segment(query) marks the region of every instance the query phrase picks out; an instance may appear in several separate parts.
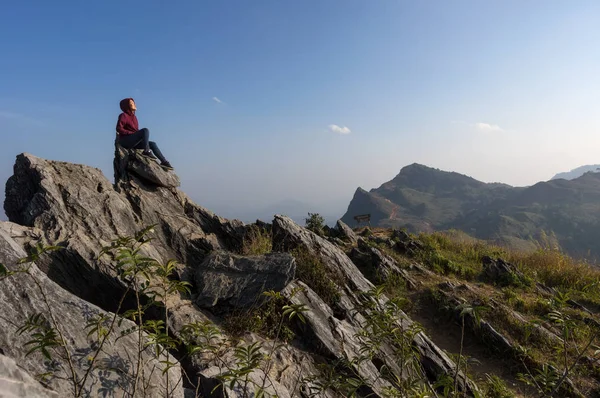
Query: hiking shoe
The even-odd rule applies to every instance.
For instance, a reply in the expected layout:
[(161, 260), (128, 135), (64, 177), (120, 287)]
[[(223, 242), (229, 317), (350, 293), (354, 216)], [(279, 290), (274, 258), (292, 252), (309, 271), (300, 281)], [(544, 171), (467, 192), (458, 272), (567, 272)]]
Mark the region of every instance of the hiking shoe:
[(161, 162), (160, 166), (167, 170), (173, 170), (173, 168), (170, 163), (171, 162), (166, 161), (165, 162)]
[(144, 150), (141, 154), (142, 156), (150, 159), (155, 160), (157, 159), (155, 155), (149, 150), (148, 151)]

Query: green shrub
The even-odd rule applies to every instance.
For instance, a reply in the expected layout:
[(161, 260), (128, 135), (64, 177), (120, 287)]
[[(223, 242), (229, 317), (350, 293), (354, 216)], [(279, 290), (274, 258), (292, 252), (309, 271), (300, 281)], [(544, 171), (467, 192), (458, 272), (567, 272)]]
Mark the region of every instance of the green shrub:
[(316, 213), (310, 213), (309, 211), (308, 216), (305, 220), (305, 227), (311, 231), (321, 236), (324, 234), (324, 218), (320, 214)]
[(282, 308), (287, 304), (287, 300), (279, 293), (273, 292), (263, 294), (267, 297), (259, 306), (244, 310), (236, 311), (227, 316), (224, 321), (224, 329), (234, 336), (240, 336), (248, 332), (253, 332), (272, 339), (279, 339), (285, 341), (291, 341), (295, 335), (286, 317), (284, 317)]
[(296, 260), (296, 277), (306, 284), (320, 296), (325, 302), (331, 306), (339, 301), (340, 295), (338, 286), (334, 281), (340, 280), (339, 276), (328, 270), (319, 257), (304, 249), (296, 248), (292, 253)]

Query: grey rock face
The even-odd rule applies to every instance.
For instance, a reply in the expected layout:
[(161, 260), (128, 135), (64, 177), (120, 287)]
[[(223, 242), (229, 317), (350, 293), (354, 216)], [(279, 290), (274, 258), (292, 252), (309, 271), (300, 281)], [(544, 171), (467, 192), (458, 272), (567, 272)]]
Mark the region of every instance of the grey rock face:
[(376, 248), (369, 246), (363, 238), (358, 238), (358, 247), (351, 249), (350, 257), (354, 263), (370, 281), (376, 284), (381, 284), (393, 276), (399, 276), (406, 281), (407, 287), (412, 288), (416, 287), (416, 282), (409, 276), (407, 272), (399, 268), (396, 261)]
[[(359, 358), (362, 346), (359, 336), (361, 328), (356, 320), (341, 320), (336, 318), (331, 309), (315, 292), (302, 282), (292, 282), (283, 293), (292, 303), (304, 305), (308, 310), (305, 314), (307, 323), (313, 336), (311, 340), (320, 354), (333, 359), (346, 359), (351, 362)], [(392, 388), (391, 384), (382, 378), (376, 366), (370, 361), (363, 361), (353, 365), (354, 371), (359, 374), (369, 387), (368, 393), (377, 396), (381, 396), (385, 388)]]
[(350, 227), (341, 220), (337, 220), (336, 227), (341, 237), (346, 239), (351, 242), (349, 243), (355, 244), (357, 243), (358, 237)]
[(248, 307), (260, 300), (262, 292), (271, 290), (280, 291), (293, 279), (295, 272), (295, 260), (289, 253), (272, 253), (260, 256), (245, 257), (222, 251), (211, 253), (195, 271), (195, 279), (197, 296), (195, 300), (200, 307), (219, 307), (219, 309)]
[[(44, 232), (38, 240), (61, 244), (64, 248), (39, 262), (38, 266), (55, 281), (74, 294), (105, 309), (114, 310), (115, 300), (125, 289), (125, 285), (117, 278), (106, 258), (97, 258), (103, 246), (119, 236), (129, 236), (149, 225), (157, 225), (152, 244), (146, 246), (144, 254), (162, 261), (175, 259), (188, 266), (199, 265), (210, 251), (221, 249), (230, 249), (230, 242), (240, 242), (243, 238), (243, 223), (222, 219), (192, 202), (182, 193), (174, 189), (141, 185), (139, 179), (131, 177), (126, 168), (119, 170), (121, 179), (117, 181), (118, 192), (98, 169), (69, 163), (44, 160), (28, 154), (21, 154), (17, 158), (14, 168), (14, 175), (7, 181), (4, 207), (10, 221)], [(196, 219), (210, 220), (204, 224), (214, 228), (214, 232), (203, 228)], [(36, 239), (31, 238), (30, 243), (36, 243)]]
[[(332, 317), (333, 311), (315, 294), (297, 298), (314, 312), (315, 321), (310, 324), (312, 332), (318, 342), (336, 357), (351, 359), (358, 356), (358, 346), (351, 344), (356, 331), (364, 328), (365, 318), (356, 311), (361, 302), (360, 293), (370, 292), (375, 287), (363, 275), (352, 261), (336, 246), (311, 232), (296, 225), (291, 219), (281, 216), (276, 216), (273, 222), (273, 247), (288, 250), (300, 247), (319, 257), (332, 272), (339, 272), (345, 283), (339, 305), (345, 312), (345, 321)], [(423, 333), (419, 332), (413, 337), (413, 344), (421, 356), (421, 365), (432, 381), (442, 374), (453, 375), (455, 370), (455, 363)], [(391, 349), (384, 346), (380, 356), (388, 367), (394, 371), (397, 360)], [(401, 316), (397, 326), (409, 331), (412, 321), (400, 311)], [(372, 369), (366, 367), (355, 369), (366, 380), (373, 380)], [(347, 342), (344, 346), (344, 354), (340, 356), (335, 347), (340, 341)], [(381, 397), (384, 386), (375, 384), (373, 388), (375, 394)], [(469, 393), (477, 389), (474, 383), (467, 379), (467, 388)], [(383, 296), (378, 304), (382, 309), (388, 299)], [(462, 387), (465, 376), (459, 372), (460, 383)]]
[(424, 248), (422, 243), (410, 237), (410, 235), (404, 231), (400, 230), (394, 230), (393, 236), (397, 241), (395, 245), (394, 244), (394, 249), (400, 253), (404, 253), (413, 255)]
[(59, 398), (59, 394), (45, 388), (29, 374), (17, 366), (14, 360), (5, 356), (0, 354), (0, 397), (7, 398), (18, 398), (22, 397), (35, 398)]
[(502, 258), (494, 259), (486, 255), (482, 260), (484, 272), (487, 278), (496, 283), (502, 284), (512, 279), (526, 280), (525, 279), (524, 275), (513, 265), (504, 261)]
[[(143, 254), (163, 262), (173, 258), (183, 264), (177, 276), (194, 283), (193, 302), (184, 296), (171, 297), (168, 301), (168, 319), (172, 334), (179, 337), (185, 323), (214, 321), (221, 310), (228, 307), (243, 307), (253, 303), (263, 290), (283, 290), (289, 301), (307, 306), (308, 327), (300, 328), (301, 347), (287, 347), (286, 351), (266, 350), (265, 354), (274, 357), (271, 369), (257, 370), (253, 377), (264, 378), (264, 372), (269, 373), (270, 387), (281, 396), (296, 396), (299, 390), (307, 396), (310, 382), (298, 387), (298, 378), (318, 373), (316, 362), (351, 361), (359, 357), (362, 343), (358, 337), (372, 312), (361, 307), (365, 294), (374, 287), (342, 250), (333, 244), (296, 224), (286, 217), (276, 217), (272, 227), (274, 251), (288, 251), (299, 247), (318, 257), (335, 279), (340, 291), (339, 301), (330, 307), (309, 287), (294, 281), (294, 259), (288, 254), (279, 253), (255, 257), (243, 257), (229, 252), (239, 252), (248, 227), (239, 221), (226, 220), (195, 204), (170, 181), (155, 182), (136, 167), (134, 155), (117, 148), (115, 162), (115, 185), (110, 184), (99, 170), (84, 166), (44, 160), (24, 153), (17, 158), (14, 176), (8, 181), (5, 208), (10, 220), (21, 225), (10, 224), (10, 234), (24, 247), (40, 242), (59, 243), (65, 248), (42, 258), (36, 263), (45, 274), (72, 293), (107, 310), (113, 309), (127, 285), (117, 277), (107, 260), (96, 258), (102, 247), (118, 236), (130, 235), (150, 224), (156, 224), (152, 242), (145, 247)], [(380, 376), (378, 369), (384, 364), (396, 374), (400, 373), (393, 347), (383, 344), (377, 353), (383, 363), (355, 362), (352, 371), (371, 384), (362, 393), (382, 396), (390, 383)], [(444, 373), (453, 375), (454, 363), (423, 334), (419, 332), (412, 341), (421, 355), (423, 368), (431, 380)], [(183, 365), (191, 379), (198, 377), (208, 382), (216, 378), (215, 366), (234, 363), (233, 342), (219, 358), (196, 357)], [(396, 326), (407, 330), (413, 323), (402, 312)], [(38, 356), (30, 373), (39, 374), (44, 362)], [(114, 343), (115, 352), (128, 353), (134, 349)], [(68, 306), (69, 300), (79, 299), (55, 287), (70, 298), (56, 305)], [(389, 301), (383, 295), (375, 304), (381, 309)], [(256, 336), (247, 333), (240, 341), (248, 342), (257, 340)], [(76, 337), (72, 346), (79, 348), (87, 342)], [(86, 320), (72, 315), (79, 329)], [(6, 354), (16, 359), (23, 353), (15, 352)], [(194, 304), (212, 307), (210, 313)], [(320, 396), (333, 397), (335, 393), (327, 391)], [(302, 287), (304, 291), (294, 293), (294, 287)], [(100, 311), (95, 306), (79, 300), (83, 304)], [(76, 327), (66, 320), (66, 327)], [(469, 381), (468, 390), (476, 388)], [(236, 391), (223, 391), (232, 395)]]
[[(89, 303), (69, 293), (48, 278), (35, 264), (31, 264), (29, 270), (30, 275), (20, 273), (0, 280), (0, 300), (3, 304), (3, 312), (0, 318), (0, 344), (3, 354), (13, 359), (31, 374), (35, 375), (52, 372), (48, 382), (50, 388), (58, 393), (60, 397), (73, 396), (71, 364), (77, 378), (82, 379), (88, 367), (90, 356), (94, 354), (95, 343), (84, 326), (97, 315), (105, 315), (112, 319), (112, 315)], [(135, 325), (129, 321), (124, 321), (119, 325), (115, 325), (114, 333), (109, 338), (96, 362), (97, 367), (92, 370), (84, 386), (84, 396), (101, 396), (104, 392), (121, 396), (132, 392), (136, 362), (133, 355), (138, 349), (138, 339), (136, 333), (120, 337), (122, 332)], [(35, 314), (41, 314), (48, 324), (54, 326), (53, 318), (58, 325), (59, 337), (63, 336), (71, 361), (66, 360), (60, 347), (55, 350), (51, 349), (52, 360), (46, 360), (39, 351), (26, 357), (29, 347), (25, 343), (32, 338), (28, 333), (18, 334), (17, 329), (24, 324), (27, 318)], [(142, 352), (142, 371), (141, 378), (147, 386), (146, 390), (140, 386), (134, 396), (165, 395), (166, 387), (162, 373), (163, 365), (153, 357), (152, 349), (149, 347)], [(0, 261), (12, 272), (23, 266), (17, 264), (17, 260), (26, 256), (25, 252), (9, 235), (0, 222)], [(175, 359), (170, 356), (169, 360), (177, 364), (168, 371), (172, 382), (172, 397), (182, 397), (181, 371)], [(174, 388), (178, 381), (180, 387)]]
[(115, 141), (115, 159), (114, 163), (115, 171), (115, 179), (119, 180), (132, 178), (141, 180), (141, 183), (145, 185), (154, 185), (167, 188), (175, 188), (180, 186), (180, 181), (178, 176), (172, 171), (168, 171), (164, 169), (155, 161), (141, 156), (141, 150), (137, 150), (133, 149), (129, 150), (122, 147)]

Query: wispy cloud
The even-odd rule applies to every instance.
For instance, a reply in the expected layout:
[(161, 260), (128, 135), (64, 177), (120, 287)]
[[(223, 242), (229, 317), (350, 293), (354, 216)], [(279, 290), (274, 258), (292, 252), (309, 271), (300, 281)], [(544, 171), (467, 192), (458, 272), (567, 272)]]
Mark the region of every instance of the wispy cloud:
[(348, 127), (344, 126), (334, 125), (336, 124), (332, 124), (328, 126), (330, 131), (335, 133), (342, 134), (349, 134), (352, 132), (351, 131)]
[(480, 132), (485, 133), (496, 133), (505, 132), (505, 130), (498, 125), (481, 122), (475, 123), (471, 123), (464, 121), (454, 120), (449, 123), (454, 124), (458, 124), (468, 126)]
[(478, 131), (486, 133), (489, 133), (504, 132), (504, 131), (501, 127), (497, 125), (480, 122), (479, 123), (475, 123), (474, 126)]
[(220, 104), (224, 102), (223, 101), (219, 99), (219, 98), (215, 96), (216, 97), (212, 97), (212, 100), (215, 101), (215, 102)]

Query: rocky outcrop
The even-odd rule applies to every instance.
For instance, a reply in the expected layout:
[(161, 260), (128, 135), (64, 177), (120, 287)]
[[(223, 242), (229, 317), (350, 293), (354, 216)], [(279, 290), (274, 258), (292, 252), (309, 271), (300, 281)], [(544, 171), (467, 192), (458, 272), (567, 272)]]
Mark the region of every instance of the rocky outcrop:
[(166, 170), (159, 165), (156, 161), (149, 159), (141, 155), (142, 150), (128, 149), (121, 147), (115, 140), (115, 158), (114, 162), (115, 180), (123, 182), (130, 181), (136, 181), (144, 185), (149, 186), (156, 185), (154, 186), (169, 188), (176, 188), (180, 186), (180, 182), (179, 178), (174, 172)]
[(232, 308), (246, 308), (261, 301), (261, 294), (266, 291), (281, 291), (293, 279), (295, 271), (295, 260), (289, 253), (272, 253), (260, 256), (243, 256), (221, 251), (217, 251), (208, 256), (202, 264), (196, 268), (195, 274), (196, 290), (195, 303), (201, 307), (210, 307), (225, 310)]
[(35, 398), (59, 398), (59, 394), (54, 391), (49, 390), (45, 388), (29, 374), (20, 368), (12, 359), (0, 354), (0, 396), (6, 398), (18, 398), (22, 397)]
[(423, 244), (417, 240), (412, 238), (409, 234), (402, 230), (394, 230), (392, 238), (396, 240), (396, 242), (393, 247), (396, 251), (402, 254), (407, 254), (413, 256), (417, 253), (423, 250)]
[(352, 244), (356, 244), (358, 240), (358, 237), (350, 227), (341, 220), (338, 220), (336, 224), (336, 228), (340, 237), (347, 240)]
[[(384, 396), (382, 391), (392, 387), (392, 384), (384, 379), (373, 362), (368, 360), (360, 361), (362, 350), (365, 346), (360, 337), (361, 327), (357, 324), (361, 317), (356, 320), (341, 320), (336, 318), (332, 310), (315, 292), (302, 282), (290, 284), (283, 293), (294, 303), (302, 305), (307, 309), (306, 314), (307, 323), (310, 329), (310, 336), (308, 340), (313, 342), (314, 347), (319, 353), (333, 360), (343, 359), (349, 363), (351, 367), (348, 371), (348, 377), (359, 376), (366, 383), (367, 395)], [(390, 348), (386, 346), (385, 350), (389, 352)]]
[[(383, 295), (371, 299), (374, 286), (340, 248), (284, 217), (276, 217), (271, 228), (274, 254), (252, 257), (239, 255), (248, 232), (253, 228), (235, 220), (226, 220), (197, 205), (176, 188), (179, 183), (175, 175), (142, 158), (134, 151), (125, 151), (117, 146), (115, 154), (115, 185), (111, 184), (99, 170), (85, 166), (45, 160), (25, 153), (17, 157), (14, 174), (7, 183), (5, 209), (10, 221), (5, 228), (9, 238), (27, 248), (40, 242), (60, 245), (63, 249), (45, 255), (35, 262), (42, 272), (66, 290), (62, 290), (55, 284), (55, 290), (69, 297), (58, 304), (61, 311), (74, 319), (66, 322), (65, 328), (81, 327), (87, 321), (67, 312), (69, 300), (76, 299), (96, 311), (116, 311), (119, 299), (132, 287), (131, 283), (121, 279), (109, 257), (97, 257), (103, 247), (119, 236), (131, 236), (144, 227), (154, 225), (152, 241), (143, 246), (142, 254), (163, 263), (174, 258), (179, 264), (174, 278), (190, 282), (191, 294), (172, 294), (161, 302), (167, 306), (159, 318), (149, 311), (148, 318), (167, 319), (170, 336), (186, 340), (186, 325), (192, 324), (199, 328), (214, 327), (215, 335), (209, 338), (194, 335), (189, 339), (200, 348), (191, 358), (183, 354), (183, 347), (171, 347), (187, 374), (186, 383), (187, 393), (196, 388), (204, 390), (237, 364), (236, 350), (255, 342), (260, 342), (262, 358), (269, 358), (268, 365), (258, 367), (247, 373), (251, 380), (267, 380), (266, 389), (280, 396), (306, 396), (319, 387), (320, 366), (335, 363), (342, 375), (353, 375), (364, 381), (358, 395), (384, 396), (386, 388), (398, 388), (396, 376), (405, 378), (422, 371), (430, 382), (443, 374), (454, 375), (454, 363), (422, 331), (410, 334), (410, 343), (418, 353), (420, 370), (404, 369), (393, 343), (383, 342), (368, 360), (364, 360), (365, 337), (361, 334), (376, 315), (392, 303)], [(222, 325), (224, 313), (233, 308), (247, 308), (257, 301), (263, 290), (281, 290), (288, 304), (304, 307), (307, 324), (292, 324), (296, 338), (285, 347), (249, 332), (235, 340), (226, 338)], [(339, 293), (334, 302), (323, 301), (314, 288), (294, 279), (294, 258), (287, 253), (297, 248), (317, 256), (326, 268), (326, 277), (331, 279)], [(361, 251), (390, 275), (404, 272), (388, 257), (362, 246)], [(408, 332), (415, 329), (413, 323), (401, 310), (391, 322), (395, 328)], [(123, 338), (110, 347), (120, 353), (129, 353), (133, 348), (120, 346), (135, 343)], [(217, 391), (223, 396), (241, 394), (235, 384)], [(467, 393), (475, 391), (476, 386), (459, 373), (460, 386), (467, 385)], [(122, 306), (124, 310), (134, 308), (136, 304), (126, 296)], [(75, 349), (85, 344), (73, 330)], [(336, 392), (327, 387), (319, 396), (334, 397)], [(0, 340), (0, 349), (16, 340)], [(354, 243), (354, 237), (346, 230), (346, 239)], [(19, 359), (19, 352), (10, 352), (8, 356)], [(383, 374), (381, 369), (389, 369), (395, 376)], [(215, 338), (219, 350), (211, 351)], [(37, 357), (37, 367), (44, 363)], [(39, 373), (39, 369), (33, 368), (30, 373)]]
[[(288, 217), (276, 216), (273, 222), (273, 246), (279, 250), (290, 250), (301, 248), (308, 251), (319, 258), (331, 272), (338, 275), (343, 282), (339, 304), (343, 319), (332, 315), (335, 311), (307, 289), (299, 302), (310, 308), (315, 320), (311, 325), (311, 333), (320, 346), (325, 347), (332, 356), (350, 361), (358, 356), (359, 347), (353, 339), (357, 332), (364, 329), (369, 310), (366, 314), (361, 314), (362, 302), (361, 294), (368, 294), (374, 290), (374, 285), (366, 279), (353, 262), (336, 246), (313, 233), (298, 226)], [(441, 374), (454, 374), (455, 366), (452, 360), (423, 333), (419, 332), (414, 335), (412, 343), (420, 355), (422, 367), (431, 380), (436, 380)], [(382, 346), (379, 356), (388, 369), (394, 369), (397, 358), (393, 354), (393, 348)], [(356, 366), (354, 371), (367, 380), (372, 380), (373, 370), (369, 365), (363, 363), (364, 367)], [(412, 321), (399, 309), (398, 327), (407, 331), (411, 329)], [(465, 381), (465, 376), (459, 372), (460, 385), (466, 385), (469, 393), (478, 388), (469, 380)], [(385, 385), (381, 378), (376, 379), (382, 383), (372, 386), (374, 394), (381, 396)], [(383, 295), (375, 302), (376, 308), (384, 308), (388, 299)], [(341, 341), (345, 351), (341, 354), (334, 348)]]
[(410, 289), (416, 288), (416, 283), (405, 270), (399, 268), (396, 261), (376, 248), (369, 245), (363, 238), (358, 238), (358, 247), (353, 248), (349, 256), (365, 276), (374, 284), (380, 284), (395, 276), (402, 278)]
[[(147, 225), (156, 224), (152, 242), (144, 247), (144, 254), (164, 262), (171, 258), (177, 259), (183, 266), (177, 270), (178, 277), (186, 279), (194, 285), (193, 296), (198, 297), (196, 271), (211, 253), (226, 250), (236, 267), (248, 260), (233, 255), (240, 249), (248, 228), (240, 221), (224, 219), (195, 204), (180, 191), (151, 184), (131, 172), (127, 166), (116, 168), (116, 185), (110, 184), (99, 170), (82, 165), (44, 160), (28, 154), (17, 156), (14, 175), (7, 183), (5, 210), (13, 222), (5, 224), (10, 234), (25, 248), (41, 242), (59, 243), (63, 248), (39, 259), (40, 268), (63, 287), (78, 296), (109, 310), (114, 308), (128, 286), (117, 277), (108, 258), (97, 258), (101, 248), (118, 236), (130, 236)], [(292, 391), (303, 388), (299, 383), (300, 378), (318, 373), (315, 361), (307, 354), (290, 346), (285, 356), (279, 347), (275, 356), (272, 351), (264, 353), (274, 359), (268, 378)], [(175, 295), (168, 299), (168, 319), (172, 334), (180, 339), (184, 326), (191, 324), (219, 323), (220, 319), (198, 307), (190, 298)], [(273, 254), (263, 258), (264, 264), (255, 263), (256, 275), (260, 275), (267, 263), (282, 266), (276, 281), (269, 280), (272, 275), (261, 275), (268, 283), (265, 287), (282, 288), (293, 275), (293, 258), (287, 254)], [(200, 278), (205, 286), (218, 287), (217, 281), (226, 281), (247, 286), (233, 286), (235, 291), (241, 294), (238, 298), (242, 304), (258, 289), (260, 282), (252, 283), (240, 273), (236, 279), (223, 270), (216, 268), (206, 274), (214, 276), (213, 284), (204, 276)], [(202, 375), (216, 363), (208, 358), (192, 358), (185, 361), (184, 366), (192, 383), (196, 374), (201, 380), (210, 378)], [(233, 304), (235, 300), (221, 289), (213, 293), (221, 294), (218, 305), (212, 309), (216, 314), (221, 312), (223, 303)], [(130, 308), (134, 303), (126, 300), (123, 307)], [(235, 362), (233, 352), (229, 352), (230, 364)], [(115, 165), (124, 164), (122, 159), (116, 159)]]
[[(192, 202), (182, 193), (176, 190), (157, 186), (139, 185), (144, 182), (124, 169), (119, 171), (118, 192), (99, 170), (87, 166), (46, 160), (27, 154), (21, 154), (17, 158), (14, 168), (14, 175), (7, 181), (4, 207), (10, 221), (44, 232), (38, 239), (29, 242), (45, 241), (63, 246), (63, 250), (53, 253), (38, 264), (52, 279), (74, 294), (103, 308), (114, 310), (115, 297), (120, 297), (127, 287), (118, 279), (108, 258), (98, 258), (101, 248), (119, 236), (131, 236), (146, 226), (156, 225), (152, 244), (144, 247), (144, 254), (163, 262), (173, 258), (191, 267), (201, 264), (210, 251), (222, 249), (236, 249), (230, 243), (243, 241), (243, 223), (222, 219)], [(209, 225), (215, 229), (204, 229), (197, 219), (205, 220), (204, 226)]]
[(525, 282), (526, 278), (516, 267), (500, 258), (496, 259), (486, 256), (482, 258), (483, 272), (486, 278), (496, 284), (502, 285), (506, 285), (520, 282), (521, 283)]
[[(127, 330), (133, 326), (132, 322), (124, 320), (114, 325), (114, 331), (103, 346), (88, 377), (84, 378), (99, 343), (86, 331), (86, 325), (99, 316), (105, 316), (111, 320), (113, 315), (69, 293), (53, 282), (33, 264), (18, 265), (18, 259), (26, 257), (26, 253), (9, 235), (4, 228), (0, 226), (0, 262), (11, 272), (27, 268), (27, 272), (0, 278), (0, 300), (3, 304), (3, 311), (0, 317), (0, 347), (3, 354), (17, 361), (20, 367), (34, 375), (46, 374), (47, 385), (61, 397), (73, 396), (75, 387), (72, 379), (78, 379), (85, 396), (100, 396), (104, 394), (119, 396), (131, 394), (135, 383), (136, 355), (139, 345), (138, 334), (128, 334)], [(138, 383), (137, 396), (166, 395), (166, 386), (162, 374), (164, 366), (160, 361), (168, 358), (155, 358), (149, 345), (142, 353), (142, 383)], [(45, 356), (39, 351), (26, 355), (33, 346), (27, 342), (33, 340), (30, 333), (19, 333), (18, 329), (34, 315), (39, 315), (39, 319), (43, 320), (44, 330), (54, 330), (59, 345), (48, 349), (49, 354)], [(176, 365), (168, 370), (172, 382), (169, 394), (173, 397), (183, 397), (181, 370), (172, 356), (169, 360)], [(12, 373), (14, 377), (21, 377), (25, 384), (21, 387), (36, 393), (35, 386), (21, 374)], [(144, 337), (143, 345), (149, 343)], [(3, 383), (0, 378), (0, 391)]]

